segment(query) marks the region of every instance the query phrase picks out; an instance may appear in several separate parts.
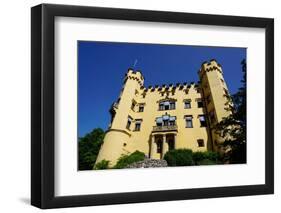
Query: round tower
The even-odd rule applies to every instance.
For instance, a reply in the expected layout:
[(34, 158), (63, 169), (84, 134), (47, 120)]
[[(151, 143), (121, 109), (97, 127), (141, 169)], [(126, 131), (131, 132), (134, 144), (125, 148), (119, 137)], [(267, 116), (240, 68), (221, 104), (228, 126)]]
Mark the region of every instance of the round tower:
[[(211, 128), (218, 123), (225, 117), (229, 116), (231, 112), (226, 109), (228, 104), (230, 104), (229, 99), (229, 93), (226, 84), (224, 80), (222, 68), (220, 64), (214, 59), (209, 62), (205, 62), (201, 65), (201, 69), (199, 71), (199, 75), (201, 84), (202, 92), (204, 97), (206, 109), (209, 119)], [(219, 151), (220, 144), (224, 143), (224, 139), (219, 134), (215, 133), (215, 130), (212, 130), (212, 134), (213, 148), (215, 151)]]
[(103, 160), (110, 160), (110, 167), (115, 165), (119, 157), (123, 154), (127, 154), (126, 147), (129, 142), (131, 135), (130, 130), (132, 127), (133, 118), (131, 117), (133, 113), (134, 109), (134, 102), (135, 97), (139, 92), (144, 83), (144, 79), (140, 71), (134, 71), (129, 68), (125, 76), (122, 90), (118, 99), (116, 102), (114, 102), (110, 110), (112, 117), (110, 126), (106, 133), (103, 144), (99, 152), (96, 162), (97, 163)]

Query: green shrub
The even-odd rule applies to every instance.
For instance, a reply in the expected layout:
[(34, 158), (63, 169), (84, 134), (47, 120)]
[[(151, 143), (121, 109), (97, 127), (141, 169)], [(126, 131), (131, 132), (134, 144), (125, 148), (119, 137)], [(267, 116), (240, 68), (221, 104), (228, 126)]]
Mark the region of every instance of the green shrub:
[(198, 151), (200, 152), (195, 152), (192, 154), (192, 158), (195, 164), (197, 165), (197, 162), (199, 162), (206, 158), (206, 156), (204, 152), (202, 152)]
[(164, 157), (168, 164), (168, 166), (188, 166), (193, 165), (192, 152), (192, 150), (188, 149), (174, 149), (176, 150), (171, 150), (166, 153)]
[(122, 155), (118, 160), (115, 166), (114, 167), (114, 168), (119, 169), (124, 168), (128, 165), (133, 163), (136, 162), (144, 160), (145, 156), (145, 154), (144, 153), (137, 150), (138, 151), (136, 151), (129, 155)]
[(219, 162), (219, 157), (220, 157), (218, 153), (214, 152), (206, 151), (208, 152), (195, 152), (192, 154), (192, 158), (193, 160), (195, 165), (211, 165), (218, 164)]
[(217, 161), (215, 162), (219, 161), (220, 157), (219, 153), (215, 152), (214, 152), (208, 151), (210, 152), (206, 152), (207, 158), (208, 159), (213, 161)]
[(94, 170), (99, 170), (108, 169), (109, 165), (109, 162), (111, 162), (107, 160), (103, 160), (99, 162), (94, 166)]
[(176, 150), (171, 150), (166, 153), (164, 157), (168, 164), (168, 166), (182, 166), (201, 165), (212, 165), (219, 164), (220, 162), (220, 157), (218, 153), (209, 151), (203, 152), (197, 151), (199, 152), (192, 152), (192, 150), (188, 149), (174, 149)]

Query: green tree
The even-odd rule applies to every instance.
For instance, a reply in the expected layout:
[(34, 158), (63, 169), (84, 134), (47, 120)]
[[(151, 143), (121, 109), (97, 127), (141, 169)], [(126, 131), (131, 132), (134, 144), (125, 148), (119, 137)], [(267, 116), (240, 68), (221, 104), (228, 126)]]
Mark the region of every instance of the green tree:
[(79, 138), (79, 170), (92, 170), (97, 157), (98, 153), (103, 142), (104, 137), (105, 133), (101, 128), (98, 128), (94, 129), (83, 137)]
[(242, 87), (238, 91), (238, 92), (231, 96), (227, 94), (226, 110), (231, 111), (230, 115), (217, 124), (215, 128), (218, 134), (220, 134), (224, 137), (228, 138), (223, 145), (231, 148), (229, 153), (225, 155), (225, 161), (229, 161), (231, 163), (246, 163), (246, 61), (245, 59), (241, 61), (243, 76), (242, 83)]

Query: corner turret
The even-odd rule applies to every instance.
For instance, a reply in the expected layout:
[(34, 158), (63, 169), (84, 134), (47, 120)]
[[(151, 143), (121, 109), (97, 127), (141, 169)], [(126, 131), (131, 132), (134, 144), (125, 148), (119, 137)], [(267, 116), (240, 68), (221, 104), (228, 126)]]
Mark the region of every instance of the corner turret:
[[(226, 84), (224, 80), (222, 68), (220, 64), (214, 59), (207, 62), (202, 63), (201, 67), (198, 73), (200, 78), (201, 86), (203, 95), (205, 102), (206, 109), (209, 119), (210, 126), (213, 127), (218, 123), (225, 117), (229, 116), (231, 112), (226, 109), (229, 102), (228, 98), (229, 96), (229, 92)], [(224, 138), (220, 137), (213, 129), (212, 131), (213, 145), (214, 150), (217, 151), (222, 143), (224, 142)]]

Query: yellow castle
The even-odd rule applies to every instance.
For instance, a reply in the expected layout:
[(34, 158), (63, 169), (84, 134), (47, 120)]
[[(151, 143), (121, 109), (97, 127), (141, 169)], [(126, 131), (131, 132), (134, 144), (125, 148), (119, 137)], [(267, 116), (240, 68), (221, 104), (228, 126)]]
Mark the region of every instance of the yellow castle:
[(145, 153), (149, 158), (156, 159), (162, 159), (167, 151), (174, 149), (187, 148), (196, 151), (218, 151), (223, 140), (212, 128), (216, 123), (221, 121), (223, 117), (227, 117), (230, 112), (225, 109), (227, 101), (228, 89), (223, 77), (223, 72), (221, 66), (214, 59), (209, 62), (204, 62), (198, 72), (200, 80), (197, 84), (192, 82), (190, 83), (151, 86), (144, 88), (144, 77), (140, 71), (136, 71), (129, 69), (125, 76), (122, 89), (119, 98), (112, 106), (110, 111), (112, 116), (111, 123), (106, 133), (103, 144), (99, 152), (96, 163), (105, 160), (110, 160), (110, 167), (115, 165), (119, 157), (123, 154), (130, 154), (137, 150)]

